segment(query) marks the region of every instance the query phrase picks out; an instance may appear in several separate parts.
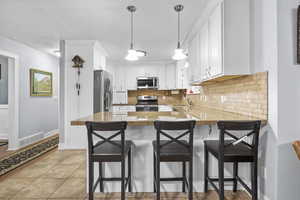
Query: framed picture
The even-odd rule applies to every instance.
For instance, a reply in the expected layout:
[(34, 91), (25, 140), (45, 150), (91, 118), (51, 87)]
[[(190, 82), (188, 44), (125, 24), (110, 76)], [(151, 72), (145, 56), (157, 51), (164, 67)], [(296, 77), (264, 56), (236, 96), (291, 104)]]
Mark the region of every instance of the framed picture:
[(52, 77), (52, 73), (35, 69), (30, 69), (30, 95), (33, 96), (52, 96), (52, 89), (53, 91), (52, 85), (52, 81), (53, 81)]

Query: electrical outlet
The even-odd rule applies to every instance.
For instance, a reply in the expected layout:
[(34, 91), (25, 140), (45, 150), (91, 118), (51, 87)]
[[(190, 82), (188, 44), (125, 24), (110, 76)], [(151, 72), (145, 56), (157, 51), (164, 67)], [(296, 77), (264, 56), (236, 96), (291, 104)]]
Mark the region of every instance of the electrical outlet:
[(224, 103), (226, 100), (226, 96), (221, 96), (221, 103)]

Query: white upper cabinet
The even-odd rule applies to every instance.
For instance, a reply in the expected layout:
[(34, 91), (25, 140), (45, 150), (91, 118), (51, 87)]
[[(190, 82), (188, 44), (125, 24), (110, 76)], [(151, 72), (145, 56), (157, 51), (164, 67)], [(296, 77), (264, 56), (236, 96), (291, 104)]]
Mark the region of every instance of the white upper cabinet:
[(209, 60), (209, 35), (208, 22), (204, 24), (200, 31), (199, 42), (199, 66), (200, 70), (201, 80), (207, 79), (209, 77), (208, 73), (209, 63), (208, 58)]
[(208, 51), (209, 49), (208, 60), (209, 64), (207, 69), (208, 77), (214, 77), (219, 75), (223, 72), (222, 59), (223, 58), (222, 53), (222, 11), (221, 4), (219, 4), (215, 9), (209, 18), (208, 23), (209, 32), (208, 33)]
[[(250, 73), (250, 0), (225, 0), (217, 2), (217, 4), (211, 1), (207, 7), (206, 14), (195, 26), (192, 31), (200, 36), (190, 39), (189, 48), (189, 60), (192, 68), (191, 71), (193, 75), (192, 79), (193, 81), (201, 79), (199, 82), (221, 77), (230, 77), (248, 74)], [(195, 68), (194, 66), (199, 66)]]
[(185, 65), (186, 61), (184, 60), (179, 60), (181, 61), (177, 61), (176, 70), (176, 89), (185, 89), (189, 88), (188, 73), (188, 71), (189, 69), (185, 67)]
[(192, 39), (189, 44), (188, 51), (188, 60), (189, 64), (188, 75), (188, 80), (189, 82), (193, 82), (199, 80), (200, 80), (200, 74), (199, 57), (199, 36), (197, 33)]
[(163, 81), (165, 82), (165, 89), (169, 90), (172, 89), (176, 89), (176, 65), (174, 64), (167, 64), (165, 67), (165, 75), (163, 80), (160, 80), (160, 82)]

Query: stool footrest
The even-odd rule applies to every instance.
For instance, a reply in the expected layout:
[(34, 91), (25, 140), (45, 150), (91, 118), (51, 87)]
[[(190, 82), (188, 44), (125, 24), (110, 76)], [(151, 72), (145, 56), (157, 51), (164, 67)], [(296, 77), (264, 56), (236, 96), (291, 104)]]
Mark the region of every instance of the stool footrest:
[[(237, 180), (234, 178), (224, 178), (224, 181), (228, 182)], [(217, 178), (208, 178), (212, 181), (215, 182), (219, 181), (219, 179)]]
[(172, 178), (160, 178), (160, 181), (185, 181), (187, 180), (183, 177), (176, 177)]
[[(100, 182), (101, 181), (107, 181), (109, 182), (120, 181), (123, 179), (121, 178), (115, 177), (107, 178), (103, 178), (99, 177), (96, 182), (94, 186), (93, 187), (93, 193)], [(129, 182), (129, 177), (125, 177), (125, 182), (126, 180), (125, 185), (125, 187), (126, 189)]]
[[(245, 182), (238, 176), (235, 177), (237, 178), (224, 178), (224, 181), (227, 182), (233, 181), (237, 180), (251, 195), (252, 193), (252, 191), (251, 190)], [(207, 179), (214, 188), (215, 190), (219, 192), (219, 189), (214, 182), (218, 182), (220, 180), (217, 178), (213, 178), (207, 177)]]

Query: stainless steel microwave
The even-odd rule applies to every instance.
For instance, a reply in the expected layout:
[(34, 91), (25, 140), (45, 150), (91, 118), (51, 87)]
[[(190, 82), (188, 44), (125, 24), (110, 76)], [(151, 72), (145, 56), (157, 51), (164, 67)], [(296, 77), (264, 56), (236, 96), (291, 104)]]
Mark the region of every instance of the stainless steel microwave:
[(159, 84), (158, 77), (137, 77), (137, 89), (157, 89), (159, 88)]

